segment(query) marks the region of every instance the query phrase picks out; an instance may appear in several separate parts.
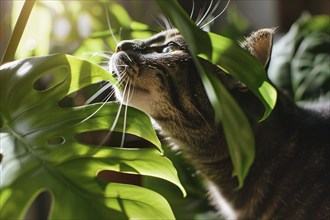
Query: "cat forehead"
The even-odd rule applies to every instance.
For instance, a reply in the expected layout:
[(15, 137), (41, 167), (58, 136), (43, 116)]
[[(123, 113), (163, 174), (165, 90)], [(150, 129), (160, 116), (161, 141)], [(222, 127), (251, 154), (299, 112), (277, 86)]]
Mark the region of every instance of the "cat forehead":
[(145, 42), (149, 45), (159, 45), (172, 41), (182, 44), (184, 44), (184, 40), (182, 36), (177, 29), (172, 29), (164, 31), (163, 31), (146, 40)]

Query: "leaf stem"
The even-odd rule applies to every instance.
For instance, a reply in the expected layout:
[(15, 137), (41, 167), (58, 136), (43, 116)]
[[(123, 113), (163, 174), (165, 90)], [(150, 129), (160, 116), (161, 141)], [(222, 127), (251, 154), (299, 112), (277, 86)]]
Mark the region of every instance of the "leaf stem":
[(15, 26), (10, 38), (9, 42), (3, 56), (1, 60), (1, 65), (10, 61), (14, 60), (14, 56), (23, 33), (29, 17), (36, 0), (26, 0), (24, 4), (22, 9)]

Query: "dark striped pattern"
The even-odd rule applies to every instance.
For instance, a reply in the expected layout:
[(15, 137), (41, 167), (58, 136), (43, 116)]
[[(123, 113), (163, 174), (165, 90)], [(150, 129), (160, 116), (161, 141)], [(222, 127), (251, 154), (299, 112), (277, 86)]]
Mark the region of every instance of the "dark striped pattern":
[[(214, 112), (207, 97), (203, 85), (189, 54), (187, 47), (183, 39), (176, 30), (169, 30), (144, 41), (133, 40), (120, 43), (118, 49), (123, 50), (131, 60), (124, 56), (113, 56), (112, 65), (127, 64), (132, 70), (127, 75), (137, 88), (143, 88), (147, 91), (151, 89), (155, 90), (145, 94), (159, 94), (159, 100), (150, 100), (150, 108), (139, 106), (152, 112), (147, 112), (157, 121), (162, 128), (162, 133), (169, 137), (173, 144), (178, 145), (188, 159), (199, 169), (201, 174), (217, 188), (237, 213), (237, 219), (266, 220), (301, 220), (330, 219), (330, 126), (330, 112), (329, 107), (317, 113), (308, 112), (297, 107), (283, 95), (279, 93), (279, 100), (271, 116), (265, 122), (257, 123), (263, 112), (261, 104), (252, 93), (248, 91), (238, 82), (207, 61), (203, 61), (230, 91), (248, 117), (253, 128), (256, 142), (256, 154), (254, 162), (244, 184), (243, 189), (236, 190), (237, 180), (232, 177), (232, 165), (221, 125), (214, 124)], [(162, 49), (172, 41), (180, 46), (174, 52), (164, 53)], [(254, 40), (254, 45), (258, 46), (257, 32), (247, 40)], [(252, 47), (247, 49), (254, 51)]]

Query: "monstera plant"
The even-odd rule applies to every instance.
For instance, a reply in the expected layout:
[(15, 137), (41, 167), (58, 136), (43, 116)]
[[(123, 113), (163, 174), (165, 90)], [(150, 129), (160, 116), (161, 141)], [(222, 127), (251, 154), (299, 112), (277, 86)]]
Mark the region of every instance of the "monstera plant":
[[(186, 195), (185, 190), (179, 181), (177, 173), (170, 160), (165, 157), (161, 144), (153, 128), (149, 117), (141, 111), (129, 107), (121, 108), (116, 102), (96, 103), (73, 107), (65, 107), (60, 104), (62, 100), (87, 86), (101, 82), (109, 82), (116, 86), (117, 82), (107, 70), (93, 63), (65, 54), (58, 54), (40, 57), (33, 57), (6, 63), (0, 67), (0, 94), (1, 144), (0, 219), (18, 219), (23, 217), (33, 200), (42, 192), (49, 192), (51, 199), (51, 206), (48, 219), (126, 219), (130, 218), (157, 219), (175, 219), (170, 206), (164, 197), (156, 192), (144, 187), (112, 181), (104, 182), (97, 175), (103, 170), (154, 177), (165, 180), (175, 185)], [(271, 113), (276, 101), (276, 91), (267, 81), (266, 75), (260, 63), (231, 40), (216, 34), (204, 32), (193, 23), (175, 0), (165, 1), (159, 0), (157, 2), (165, 14), (183, 34), (189, 46), (212, 104), (215, 109), (217, 121), (223, 124), (234, 167), (234, 174), (238, 179), (241, 188), (254, 158), (254, 141), (250, 125), (243, 112), (221, 83), (210, 75), (199, 62), (199, 58), (209, 59), (249, 87), (266, 107), (263, 120)], [(79, 138), (83, 134), (96, 131), (108, 131), (115, 123), (114, 131), (128, 133), (142, 138), (152, 144), (153, 148), (143, 148), (139, 146), (130, 148), (92, 144)], [(48, 82), (42, 87), (37, 86), (42, 80)], [(24, 24), (24, 18), (18, 20), (18, 25)], [(138, 32), (143, 25), (139, 24), (134, 31)], [(238, 59), (242, 62), (241, 66), (236, 65)], [(9, 47), (9, 52), (13, 53), (14, 49)], [(196, 44), (203, 40), (203, 44)], [(247, 78), (247, 71), (251, 72)]]
[[(126, 184), (101, 182), (96, 175), (102, 170), (110, 170), (127, 173), (152, 176), (167, 180), (178, 186), (185, 193), (177, 177), (177, 173), (169, 160), (163, 155), (160, 143), (153, 129), (149, 118), (143, 113), (135, 109), (129, 108), (127, 114), (127, 121), (126, 132), (140, 136), (152, 143), (155, 149), (137, 149), (114, 148), (90, 145), (80, 141), (77, 136), (82, 133), (92, 131), (109, 130), (117, 114), (118, 105), (114, 103), (98, 104), (94, 104), (78, 107), (60, 107), (59, 102), (65, 97), (75, 92), (79, 89), (102, 80), (114, 81), (111, 75), (101, 67), (68, 55), (53, 55), (44, 57), (29, 58), (5, 64), (1, 68), (1, 77), (0, 109), (2, 122), (1, 145), (3, 157), (1, 163), (1, 219), (16, 219), (20, 218), (33, 199), (42, 191), (48, 191), (53, 199), (49, 219), (73, 218), (86, 219), (94, 218), (105, 219), (111, 215), (114, 219), (141, 218), (174, 218), (170, 207), (164, 198), (152, 191), (141, 187)], [(36, 88), (35, 84), (44, 77), (53, 78), (46, 88)], [(122, 131), (124, 118), (120, 116), (114, 131)]]

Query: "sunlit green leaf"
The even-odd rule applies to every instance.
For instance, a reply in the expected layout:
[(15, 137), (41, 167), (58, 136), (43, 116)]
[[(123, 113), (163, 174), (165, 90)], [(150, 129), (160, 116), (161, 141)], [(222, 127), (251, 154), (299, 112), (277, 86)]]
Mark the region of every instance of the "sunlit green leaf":
[(245, 115), (239, 106), (226, 89), (214, 76), (210, 74), (209, 76), (212, 82), (212, 86), (216, 89), (217, 93), (217, 98), (221, 105), (222, 123), (227, 143), (229, 147), (229, 151), (231, 156), (234, 169), (233, 175), (238, 177), (239, 182), (238, 188), (242, 188), (244, 180), (248, 173), (249, 169), (252, 164), (254, 160), (255, 150), (255, 143), (253, 134), (248, 121)]
[(212, 61), (217, 64), (223, 69), (229, 73), (235, 78), (239, 81), (245, 84), (263, 103), (265, 108), (265, 112), (262, 120), (266, 119), (270, 114), (275, 106), (277, 97), (277, 93), (275, 89), (267, 80), (267, 76), (263, 66), (261, 64), (257, 59), (237, 45), (235, 42), (225, 37), (212, 33), (208, 33), (210, 37), (213, 49)]
[[(150, 118), (140, 111), (132, 108), (128, 108), (126, 132), (139, 136), (154, 144), (156, 148), (136, 149), (95, 146), (78, 139), (77, 135), (92, 131), (107, 131), (112, 124), (117, 114), (118, 108), (117, 103), (98, 103), (86, 106), (74, 107), (60, 107), (58, 103), (64, 97), (90, 84), (106, 80), (115, 83), (113, 77), (104, 69), (94, 64), (71, 56), (59, 54), (45, 57), (28, 58), (3, 65), (0, 70), (1, 87), (0, 92), (0, 113), (3, 129), (7, 133), (1, 133), (1, 152), (3, 156), (1, 163), (1, 188), (0, 213), (1, 219), (16, 219), (21, 218), (35, 197), (42, 191), (50, 192), (52, 200), (50, 219), (59, 219), (64, 217), (68, 219), (98, 219), (157, 218), (174, 219), (171, 208), (163, 197), (155, 192), (144, 188), (127, 184), (113, 183), (104, 183), (96, 177), (101, 170), (108, 170), (155, 177), (166, 180), (178, 186), (184, 194), (186, 194), (177, 177), (177, 173), (172, 164), (162, 153), (160, 143), (152, 127)], [(36, 88), (35, 83), (44, 77), (58, 75), (46, 88)], [(115, 130), (121, 132), (123, 128), (124, 118), (121, 114)]]

